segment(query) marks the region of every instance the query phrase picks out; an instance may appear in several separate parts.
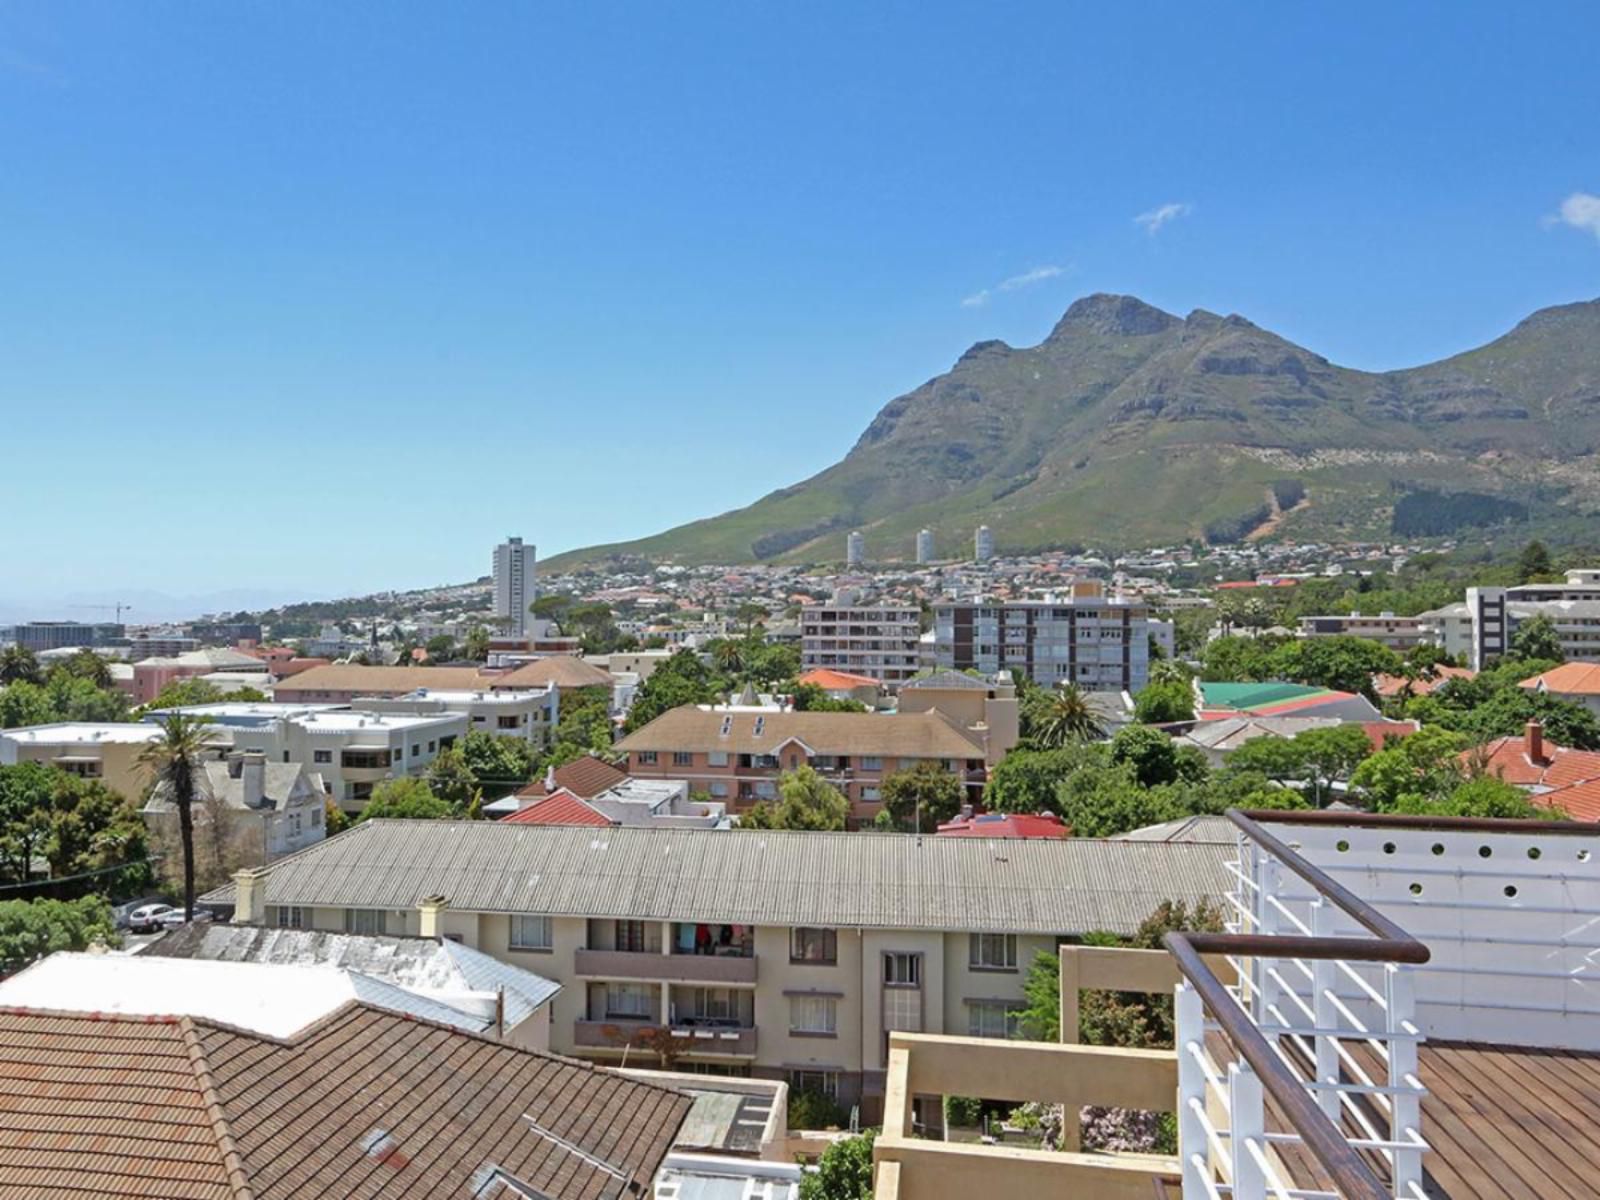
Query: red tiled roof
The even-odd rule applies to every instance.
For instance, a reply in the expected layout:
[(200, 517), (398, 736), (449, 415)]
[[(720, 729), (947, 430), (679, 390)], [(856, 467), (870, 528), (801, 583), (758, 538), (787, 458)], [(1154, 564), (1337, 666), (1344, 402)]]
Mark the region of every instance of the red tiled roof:
[[(1451, 680), (1475, 678), (1477, 672), (1469, 668), (1442, 665), (1435, 668), (1435, 678), (1410, 681), (1410, 694), (1416, 696), (1428, 695)], [(1380, 674), (1374, 678), (1377, 695), (1386, 699), (1401, 695), (1405, 691), (1408, 682), (1403, 676)]]
[(504, 818), (505, 822), (535, 825), (586, 826), (610, 826), (612, 821), (579, 797), (563, 789), (559, 790)]
[(1531, 801), (1541, 807), (1556, 809), (1577, 821), (1600, 822), (1600, 777), (1531, 796)]
[(1390, 739), (1399, 739), (1410, 735), (1420, 730), (1422, 724), (1416, 720), (1381, 720), (1360, 723), (1375, 751), (1382, 750)]
[(1053, 814), (1012, 814), (992, 813), (954, 820), (938, 826), (937, 833), (942, 836), (960, 836), (1006, 838), (1062, 838), (1070, 836), (1072, 829)]
[(823, 668), (816, 668), (800, 676), (797, 681), (802, 684), (813, 684), (825, 690), (851, 690), (863, 687), (879, 687), (879, 681), (870, 677)]
[[(1499, 776), (1509, 783), (1526, 788), (1539, 787), (1555, 789), (1600, 778), (1600, 753), (1570, 749), (1544, 739), (1542, 758), (1536, 762), (1528, 754), (1526, 735), (1497, 738), (1480, 749), (1464, 751), (1461, 757), (1464, 764), (1483, 758), (1488, 773)], [(1542, 797), (1534, 797), (1536, 801), (1542, 803)]]
[[(625, 772), (592, 755), (586, 755), (555, 769), (554, 778), (557, 789), (563, 789), (581, 798), (588, 799), (620, 784), (630, 778)], [(541, 797), (547, 794), (546, 781), (542, 776), (518, 791), (517, 797)]]
[(0, 1192), (34, 1200), (282, 1200), (305, 1196), (378, 1196), (391, 1200), (464, 1200), (524, 1193), (517, 1186), (563, 1200), (600, 1200), (634, 1184), (647, 1189), (691, 1103), (688, 1096), (601, 1070), (359, 1003), (351, 1003), (285, 1041), (186, 1017), (151, 1018), (4, 1010), (0, 1020)]
[(1519, 686), (1524, 688), (1541, 690), (1558, 695), (1600, 695), (1600, 663), (1584, 662), (1568, 662), (1541, 674), (1522, 681)]

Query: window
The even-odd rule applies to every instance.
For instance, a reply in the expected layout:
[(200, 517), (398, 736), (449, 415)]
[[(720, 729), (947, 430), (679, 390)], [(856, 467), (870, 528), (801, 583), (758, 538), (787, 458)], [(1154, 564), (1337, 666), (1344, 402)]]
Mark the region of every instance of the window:
[(332, 754), (331, 750), (314, 750), (313, 757), (314, 764), (332, 764)]
[(637, 760), (640, 765), (656, 765), (658, 756), (656, 751), (640, 751), (637, 756)]
[(676, 766), (690, 766), (693, 762), (693, 756), (692, 752), (677, 751), (679, 752), (673, 752), (673, 764)]
[(615, 924), (615, 949), (619, 951), (642, 953), (649, 949), (646, 939), (646, 923), (638, 920), (617, 920)]
[(606, 1018), (655, 1020), (656, 1006), (660, 989), (650, 984), (634, 983), (613, 983), (606, 985), (605, 998)]
[(522, 950), (549, 951), (553, 949), (553, 940), (551, 920), (548, 916), (522, 915), (512, 915), (511, 920), (509, 942), (509, 949)]
[(427, 744), (427, 749), (429, 753), (433, 753), (436, 748), (436, 741), (430, 740)]
[(826, 964), (831, 965), (837, 963), (837, 935), (835, 930), (803, 927), (791, 930), (791, 962)]
[(521, 722), (518, 716), (502, 716), (498, 718), (498, 728), (514, 730), (518, 728)]
[(893, 952), (883, 955), (884, 975), (884, 983), (889, 986), (912, 987), (921, 987), (921, 954)]
[(410, 753), (412, 757), (420, 756), (421, 750), (420, 742), (411, 744)]
[(1007, 1001), (967, 1001), (969, 1021), (968, 1034), (973, 1037), (1005, 1039), (1014, 1039), (1020, 1036), (1019, 1012)]
[(276, 911), (276, 923), (278, 927), (283, 928), (300, 929), (304, 927), (304, 910), (298, 906), (279, 906)]
[(789, 1085), (792, 1092), (811, 1092), (821, 1094), (833, 1100), (838, 1101), (838, 1073), (830, 1071), (796, 1070), (789, 1071)]
[(757, 781), (754, 786), (754, 792), (757, 797), (763, 799), (772, 799), (776, 797), (778, 793), (776, 785), (769, 781)]
[(713, 751), (708, 754), (708, 765), (716, 767), (724, 767), (728, 765), (729, 761), (729, 756), (727, 752), (719, 751)]
[(972, 933), (969, 937), (969, 964), (971, 968), (982, 970), (1016, 970), (1016, 935), (1004, 934)]
[(323, 822), (323, 810), (319, 807), (314, 807), (311, 812), (311, 823), (313, 828), (320, 827)]
[(372, 936), (385, 934), (387, 913), (382, 910), (360, 909), (345, 909), (344, 928), (347, 933)]
[(878, 756), (863, 756), (861, 760), (861, 769), (864, 771), (880, 771), (882, 768), (882, 759)]
[(881, 802), (881, 790), (876, 787), (862, 787), (860, 797), (863, 802)]
[(726, 798), (728, 795), (728, 785), (724, 782), (712, 782), (709, 786), (709, 793), (714, 798)]
[(824, 1036), (836, 1036), (837, 998), (829, 996), (795, 995), (790, 997), (790, 1033)]

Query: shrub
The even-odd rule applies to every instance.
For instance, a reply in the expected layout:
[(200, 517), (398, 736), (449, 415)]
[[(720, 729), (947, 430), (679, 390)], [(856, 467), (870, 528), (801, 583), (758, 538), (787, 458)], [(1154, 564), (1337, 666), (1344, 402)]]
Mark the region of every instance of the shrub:
[(976, 1126), (982, 1122), (982, 1103), (979, 1098), (955, 1095), (946, 1095), (944, 1099), (944, 1113), (946, 1124), (956, 1126)]
[(819, 1091), (812, 1089), (790, 1091), (788, 1110), (788, 1125), (794, 1129), (819, 1129), (842, 1127), (848, 1118), (836, 1101)]

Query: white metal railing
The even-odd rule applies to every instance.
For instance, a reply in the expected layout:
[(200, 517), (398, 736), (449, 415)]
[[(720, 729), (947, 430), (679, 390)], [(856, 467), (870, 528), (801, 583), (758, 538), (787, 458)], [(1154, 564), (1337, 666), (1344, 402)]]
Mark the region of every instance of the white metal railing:
[[(1349, 1150), (1360, 1154), (1387, 1196), (1422, 1197), (1422, 1154), (1428, 1149), (1421, 1130), (1421, 1101), (1426, 1092), (1418, 1074), (1418, 1044), (1424, 1039), (1414, 1015), (1412, 964), (1358, 958), (1365, 931), (1329, 897), (1318, 892), (1267, 849), (1241, 831), (1238, 860), (1228, 866), (1235, 884), (1226, 899), (1228, 935), (1253, 935), (1269, 952), (1275, 940), (1285, 947), (1284, 953), (1229, 954), (1238, 981), (1224, 993), (1284, 1068), (1309, 1097)], [(1176, 1033), (1179, 1062), (1179, 1139), (1184, 1198), (1229, 1197), (1245, 1200), (1334, 1197), (1343, 1193), (1296, 1186), (1289, 1166), (1301, 1157), (1286, 1150), (1308, 1147), (1304, 1129), (1270, 1127), (1267, 1098), (1258, 1074), (1230, 1039), (1191, 981), (1184, 981), (1176, 996)], [(1352, 958), (1318, 957), (1311, 941), (1349, 937)]]

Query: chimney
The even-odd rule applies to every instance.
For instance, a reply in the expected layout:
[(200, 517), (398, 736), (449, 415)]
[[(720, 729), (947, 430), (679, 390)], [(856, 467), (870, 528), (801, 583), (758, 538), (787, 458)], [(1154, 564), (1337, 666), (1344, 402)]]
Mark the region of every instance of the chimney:
[(424, 938), (437, 939), (443, 936), (443, 914), (449, 905), (443, 895), (431, 895), (418, 902), (419, 920), (419, 935)]
[(555, 769), (553, 765), (547, 768), (546, 775), (544, 781), (545, 790), (547, 794), (553, 793), (557, 787)]
[(265, 773), (266, 759), (264, 751), (254, 750), (246, 750), (240, 756), (240, 774), (243, 804), (249, 808), (259, 808), (265, 804)]
[(260, 924), (264, 919), (266, 870), (248, 868), (236, 872), (234, 876), (236, 891), (235, 910), (232, 922), (242, 924)]
[(1525, 748), (1526, 754), (1531, 763), (1543, 765), (1549, 761), (1545, 755), (1542, 724), (1536, 720), (1531, 720), (1526, 724), (1525, 737)]

